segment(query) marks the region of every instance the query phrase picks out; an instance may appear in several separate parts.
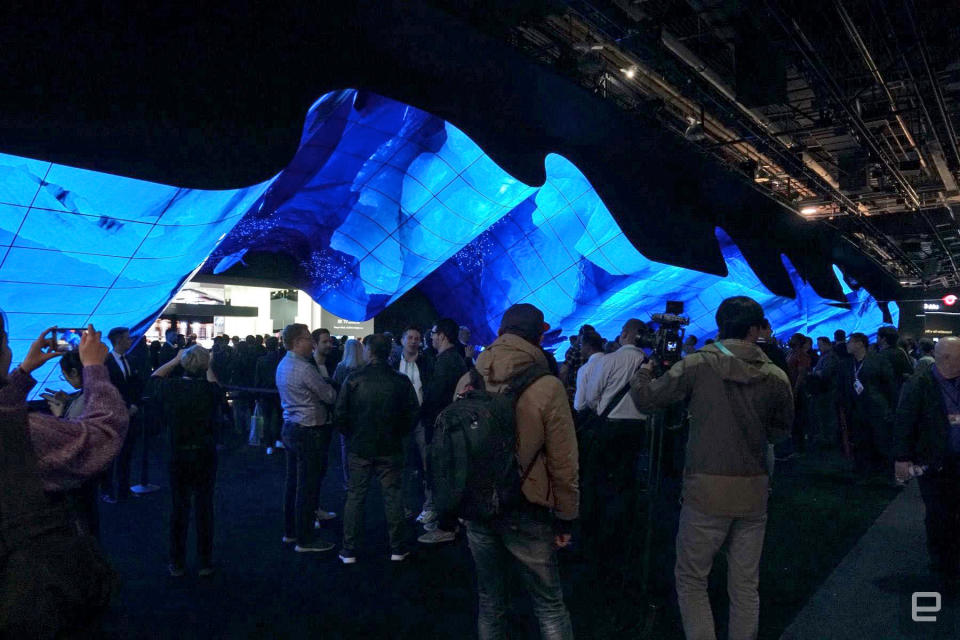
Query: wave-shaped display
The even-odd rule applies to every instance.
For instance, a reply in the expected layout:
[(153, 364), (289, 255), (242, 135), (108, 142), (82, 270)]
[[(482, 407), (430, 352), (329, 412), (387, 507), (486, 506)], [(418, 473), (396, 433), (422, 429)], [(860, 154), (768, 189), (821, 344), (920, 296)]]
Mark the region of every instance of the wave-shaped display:
[[(331, 312), (354, 321), (371, 318), (418, 283), (440, 312), (473, 327), (478, 342), (493, 338), (504, 308), (523, 300), (541, 306), (557, 340), (588, 322), (612, 338), (626, 319), (663, 311), (665, 300), (683, 300), (692, 321), (689, 331), (703, 337), (714, 335), (713, 313), (722, 298), (747, 294), (759, 300), (779, 333), (828, 334), (835, 328), (874, 333), (884, 316), (876, 301), (863, 289), (852, 290), (845, 283), (846, 305), (820, 298), (784, 258), (797, 294), (793, 299), (773, 296), (722, 229), (717, 232), (729, 274), (722, 277), (648, 261), (632, 246), (584, 175), (561, 155), (545, 157), (546, 182), (537, 188), (511, 177), (456, 126), (413, 107), (374, 94), (347, 90), (325, 94), (308, 112), (300, 147), (289, 166), (271, 180), (243, 189), (216, 191), (183, 189), (0, 154), (0, 307), (9, 315), (14, 361), (45, 326), (130, 326), (137, 335), (148, 327), (183, 283), (210, 256), (210, 269), (221, 273), (239, 264), (248, 252), (274, 252), (289, 255), (297, 266), (291, 285), (302, 289)], [(50, 364), (38, 374), (43, 386), (58, 386), (59, 372)]]

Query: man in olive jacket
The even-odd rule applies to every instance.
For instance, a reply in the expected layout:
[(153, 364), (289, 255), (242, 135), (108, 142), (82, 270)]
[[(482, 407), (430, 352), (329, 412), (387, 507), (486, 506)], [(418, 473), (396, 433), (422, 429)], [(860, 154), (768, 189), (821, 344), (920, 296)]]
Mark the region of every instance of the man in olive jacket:
[[(511, 564), (517, 565), (531, 596), (543, 638), (573, 639), (569, 615), (564, 603), (556, 550), (570, 543), (572, 525), (579, 512), (578, 455), (576, 436), (566, 391), (561, 381), (553, 375), (545, 375), (531, 384), (518, 398), (516, 403), (517, 467), (527, 476), (522, 485), (523, 501), (492, 521), (468, 521), (467, 536), (478, 574), (479, 608), (478, 629), (480, 638), (506, 637), (507, 592), (506, 583)], [(486, 389), (493, 393), (502, 392), (511, 380), (531, 366), (547, 369), (547, 362), (539, 346), (543, 333), (548, 329), (541, 311), (531, 304), (516, 304), (507, 309), (502, 319), (498, 337), (477, 359), (476, 370), (483, 378)], [(458, 382), (457, 393), (461, 393), (471, 384), (469, 372)]]
[(631, 396), (639, 409), (654, 409), (685, 400), (689, 402), (690, 427), (683, 484), (683, 501), (677, 538), (676, 587), (683, 625), (687, 638), (715, 638), (714, 623), (706, 586), (714, 557), (724, 543), (728, 544), (729, 630), (730, 638), (754, 638), (757, 634), (759, 611), (759, 565), (765, 532), (769, 479), (765, 462), (767, 444), (789, 436), (795, 409), (788, 377), (755, 345), (764, 319), (762, 307), (752, 299), (743, 296), (724, 299), (716, 314), (720, 341), (703, 348), (672, 366), (663, 376), (652, 380), (652, 362), (645, 363), (632, 380)]
[(931, 570), (953, 580), (960, 575), (960, 338), (948, 337), (940, 340), (935, 348), (935, 364), (920, 371), (904, 384), (895, 420), (894, 435), (895, 475), (900, 482), (909, 479), (911, 467), (925, 464), (926, 470), (918, 479), (925, 506), (925, 523)]

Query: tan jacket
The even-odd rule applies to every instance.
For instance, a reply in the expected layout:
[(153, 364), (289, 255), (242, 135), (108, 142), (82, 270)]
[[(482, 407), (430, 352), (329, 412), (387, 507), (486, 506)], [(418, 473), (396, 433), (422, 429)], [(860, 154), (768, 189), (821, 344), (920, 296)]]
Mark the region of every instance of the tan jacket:
[(790, 384), (785, 373), (773, 364), (758, 346), (741, 340), (722, 340), (722, 347), (708, 345), (675, 364), (661, 377), (651, 380), (650, 373), (642, 368), (634, 377), (631, 386), (631, 396), (639, 409), (664, 407), (679, 401), (689, 401), (690, 430), (687, 444), (683, 492), (684, 501), (705, 514), (732, 517), (741, 517), (766, 513), (769, 480), (765, 464), (767, 445), (789, 435), (794, 416), (794, 405)]
[[(533, 464), (522, 488), (525, 496), (530, 502), (552, 509), (556, 517), (563, 520), (575, 520), (579, 515), (578, 448), (574, 426), (564, 386), (558, 378), (548, 375), (539, 379), (527, 388), (517, 401), (517, 417), (518, 463), (524, 472)], [(477, 358), (476, 368), (483, 378), (488, 390), (492, 392), (500, 392), (511, 378), (535, 363), (546, 368), (546, 360), (540, 348), (515, 335), (503, 334)], [(468, 386), (470, 378), (469, 373), (461, 378), (457, 386), (458, 395)], [(544, 448), (544, 455), (536, 455)]]

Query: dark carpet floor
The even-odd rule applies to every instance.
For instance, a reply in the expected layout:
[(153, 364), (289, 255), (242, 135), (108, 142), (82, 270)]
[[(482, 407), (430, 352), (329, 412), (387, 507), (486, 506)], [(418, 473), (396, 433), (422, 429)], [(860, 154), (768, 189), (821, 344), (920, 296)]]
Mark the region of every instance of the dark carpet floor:
[[(464, 537), (451, 544), (420, 548), (407, 563), (390, 563), (382, 501), (375, 483), (368, 497), (366, 549), (358, 550), (358, 564), (344, 567), (337, 559), (336, 550), (323, 554), (298, 554), (281, 542), (284, 453), (267, 457), (261, 449), (239, 445), (221, 451), (216, 492), (215, 560), (219, 570), (212, 578), (198, 578), (192, 530), (188, 576), (174, 579), (167, 574), (167, 536), (170, 508), (169, 483), (160, 454), (151, 463), (151, 477), (164, 488), (155, 493), (114, 505), (100, 504), (103, 546), (122, 579), (103, 626), (107, 638), (475, 638), (476, 597), (472, 562)], [(761, 582), (761, 637), (775, 639), (892, 497), (893, 491), (848, 486), (830, 474), (830, 460), (806, 460), (804, 464), (782, 465), (771, 510)], [(573, 551), (560, 553), (565, 592), (577, 638), (637, 638), (649, 621), (649, 638), (683, 638), (672, 586), (673, 540), (676, 530), (678, 483), (667, 479), (655, 510), (650, 597), (642, 595), (639, 551), (626, 558), (614, 553), (602, 557), (608, 566), (600, 570)], [(522, 587), (515, 582), (510, 621), (514, 637), (538, 637), (536, 623)], [(339, 458), (332, 451), (321, 506), (341, 514), (345, 495), (340, 482)], [(719, 630), (723, 630), (726, 604), (721, 561), (711, 580)], [(339, 543), (342, 523), (339, 517), (325, 524), (323, 536)], [(616, 532), (614, 538), (642, 540), (642, 531)]]

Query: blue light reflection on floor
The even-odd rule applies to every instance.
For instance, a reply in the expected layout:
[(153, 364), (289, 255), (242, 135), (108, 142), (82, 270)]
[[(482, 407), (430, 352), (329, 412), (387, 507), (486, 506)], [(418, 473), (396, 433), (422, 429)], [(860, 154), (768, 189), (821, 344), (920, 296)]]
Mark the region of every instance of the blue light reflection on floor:
[[(583, 174), (561, 155), (545, 158), (547, 181), (540, 187), (527, 186), (504, 171), (457, 127), (420, 110), (374, 94), (345, 90), (324, 95), (308, 112), (300, 148), (290, 164), (275, 179), (244, 189), (214, 192), (182, 189), (0, 154), (0, 307), (8, 314), (15, 360), (46, 325), (81, 326), (90, 320), (103, 329), (123, 324), (142, 332), (207, 256), (223, 270), (251, 250), (292, 255), (299, 269), (296, 285), (338, 316), (356, 320), (372, 317), (418, 283), (442, 313), (474, 327), (476, 341), (492, 340), (504, 309), (514, 302), (529, 301), (544, 309), (548, 322), (568, 336), (588, 321), (612, 339), (625, 319), (663, 311), (665, 300), (683, 300), (693, 321), (689, 331), (704, 339), (714, 334), (713, 313), (722, 298), (748, 294), (763, 304), (780, 337), (798, 330), (815, 336), (832, 334), (834, 327), (873, 334), (883, 320), (879, 307), (866, 291), (843, 284), (849, 308), (838, 307), (816, 295), (784, 261), (798, 294), (795, 300), (774, 296), (761, 283), (732, 241), (719, 228), (717, 232), (729, 273), (725, 278), (648, 261), (632, 246)], [(46, 381), (50, 368), (40, 373), (41, 386), (57, 386), (58, 371)]]

